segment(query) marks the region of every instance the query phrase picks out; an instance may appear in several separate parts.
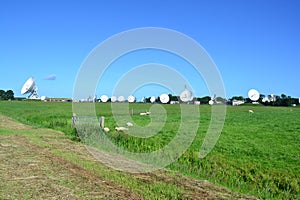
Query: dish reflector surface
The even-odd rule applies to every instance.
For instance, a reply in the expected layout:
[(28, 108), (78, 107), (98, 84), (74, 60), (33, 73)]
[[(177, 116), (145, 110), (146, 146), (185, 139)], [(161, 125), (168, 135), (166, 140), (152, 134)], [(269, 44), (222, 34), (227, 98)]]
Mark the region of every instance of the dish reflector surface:
[(169, 96), (166, 94), (162, 94), (161, 93), (160, 98), (161, 103), (165, 103), (164, 104), (169, 102)]

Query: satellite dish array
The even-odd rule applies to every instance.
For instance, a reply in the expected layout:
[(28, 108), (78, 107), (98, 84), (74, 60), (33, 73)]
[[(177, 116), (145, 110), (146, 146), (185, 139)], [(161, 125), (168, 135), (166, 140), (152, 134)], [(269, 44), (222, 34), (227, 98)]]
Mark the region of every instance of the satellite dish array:
[[(256, 90), (254, 89), (250, 89), (248, 92), (248, 96), (253, 102), (251, 103), (257, 104), (260, 97), (260, 93)], [(276, 101), (276, 95), (272, 94), (267, 97), (262, 98), (262, 102), (272, 102)]]
[[(111, 96), (111, 102), (123, 102), (125, 101), (125, 97), (123, 96), (115, 97), (117, 96)], [(160, 98), (161, 103), (168, 103), (170, 99), (168, 95), (166, 94), (162, 94), (161, 93)], [(133, 95), (129, 95), (131, 96), (128, 96), (127, 100), (129, 103), (133, 103), (137, 100), (136, 99)], [(100, 97), (100, 101), (103, 102), (108, 102), (109, 98), (107, 95), (103, 95)], [(151, 96), (150, 101), (152, 103), (154, 103), (156, 99), (155, 96)]]
[[(123, 96), (115, 97), (117, 96), (112, 96), (111, 98), (111, 102), (116, 102), (116, 101), (120, 102), (124, 102), (125, 101), (125, 97)], [(109, 99), (107, 95), (102, 95), (100, 98), (101, 102), (107, 102)], [(127, 99), (128, 101), (128, 102), (132, 103), (136, 101), (134, 100), (136, 100), (134, 96), (130, 95), (130, 97), (129, 95)]]
[[(24, 84), (21, 90), (21, 94), (23, 95), (25, 94), (29, 94), (28, 99), (38, 99), (37, 88), (35, 81), (33, 77), (30, 77)], [(186, 89), (180, 94), (180, 100), (183, 102), (188, 102), (193, 100), (193, 95), (191, 91)], [(251, 88), (248, 92), (248, 96), (255, 104), (260, 97), (260, 93), (256, 90)], [(164, 93), (159, 96), (160, 102), (164, 104), (169, 102), (170, 100), (169, 95), (168, 95)], [(111, 102), (116, 102), (116, 101), (120, 102), (124, 102), (125, 101), (125, 97), (120, 95), (117, 99), (116, 95), (111, 97)], [(130, 95), (131, 96), (128, 96), (127, 100), (130, 104), (136, 101), (136, 99), (134, 96)], [(275, 95), (271, 95), (270, 99), (264, 98), (263, 99), (264, 103), (266, 101), (273, 101), (277, 100)], [(109, 99), (107, 95), (102, 95), (100, 98), (101, 102), (107, 102)], [(216, 101), (216, 96), (213, 96), (209, 102), (210, 105), (213, 105)], [(154, 103), (156, 99), (155, 96), (151, 96), (150, 101), (152, 103)], [(43, 96), (42, 95), (41, 100), (45, 100), (46, 98), (47, 97)], [(299, 100), (300, 102), (300, 97)]]
[[(192, 101), (194, 97), (192, 92), (189, 90), (185, 89), (179, 96), (181, 101), (184, 102), (188, 102)], [(260, 93), (256, 90), (254, 89), (250, 89), (248, 92), (248, 96), (252, 101), (252, 103), (256, 104), (260, 97)], [(159, 97), (161, 103), (165, 104), (169, 102), (170, 100), (170, 98), (168, 94), (162, 93)], [(123, 96), (115, 97), (117, 96), (112, 96), (111, 98), (111, 102), (123, 102), (125, 101), (125, 97)], [(270, 99), (266, 97), (262, 99), (263, 102), (268, 101), (274, 101), (276, 100), (276, 96), (274, 95), (270, 95)], [(212, 104), (218, 103), (217, 100), (216, 95), (214, 95), (208, 103), (210, 104), (208, 105), (214, 105)], [(134, 96), (130, 95), (129, 97), (128, 95), (127, 101), (130, 103), (132, 103), (136, 101), (136, 99)], [(100, 98), (101, 102), (107, 102), (109, 98), (106, 95), (102, 95)], [(150, 102), (153, 103), (155, 102), (156, 98), (155, 96), (151, 96), (150, 98)]]

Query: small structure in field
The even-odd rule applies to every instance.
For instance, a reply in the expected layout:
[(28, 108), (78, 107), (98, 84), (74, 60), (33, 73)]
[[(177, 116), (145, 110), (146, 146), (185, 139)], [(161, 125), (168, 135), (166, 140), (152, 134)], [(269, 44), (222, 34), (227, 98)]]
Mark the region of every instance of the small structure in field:
[(127, 121), (126, 126), (133, 126), (133, 123), (129, 122), (128, 123)]
[(246, 103), (242, 100), (238, 100), (234, 99), (233, 101), (232, 99), (232, 105), (235, 106), (236, 106)]
[(106, 132), (109, 132), (111, 130), (107, 127), (105, 127), (102, 129)]
[(152, 113), (149, 111), (144, 112), (140, 113), (141, 116), (150, 115)]
[(72, 118), (72, 126), (74, 127), (76, 124), (76, 113), (73, 113)]
[(125, 127), (115, 127), (115, 130), (120, 131), (127, 131), (129, 129)]

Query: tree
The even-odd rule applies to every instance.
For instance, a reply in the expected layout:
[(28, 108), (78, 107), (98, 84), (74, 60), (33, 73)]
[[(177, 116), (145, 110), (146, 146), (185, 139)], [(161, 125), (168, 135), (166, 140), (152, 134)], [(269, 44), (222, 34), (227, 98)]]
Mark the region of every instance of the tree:
[(281, 94), (281, 99), (279, 101), (281, 106), (290, 106), (292, 104), (292, 100), (291, 96), (286, 96), (285, 94)]
[(222, 103), (226, 103), (227, 100), (225, 98), (221, 97), (216, 97), (216, 101)]
[(202, 102), (200, 103), (203, 104), (208, 104), (208, 103), (211, 99), (211, 97), (209, 96), (205, 96), (201, 98), (198, 97), (197, 100), (198, 101)]
[(0, 90), (0, 100), (4, 100), (5, 95), (5, 91), (4, 90)]
[(174, 96), (170, 94), (168, 95), (170, 99), (170, 101), (179, 101), (179, 100), (178, 96)]
[(11, 90), (7, 90), (5, 94), (6, 98), (6, 100), (14, 100), (14, 92)]
[(288, 98), (287, 97), (285, 94), (281, 94), (281, 98), (284, 99)]
[(146, 97), (148, 98), (144, 97), (144, 102), (147, 103), (151, 103), (150, 99), (152, 98), (150, 97)]
[(13, 100), (14, 98), (14, 92), (12, 90), (8, 90), (5, 92), (4, 90), (0, 90), (0, 100)]
[(244, 97), (242, 96), (234, 96), (229, 100), (233, 101), (231, 100), (244, 100)]

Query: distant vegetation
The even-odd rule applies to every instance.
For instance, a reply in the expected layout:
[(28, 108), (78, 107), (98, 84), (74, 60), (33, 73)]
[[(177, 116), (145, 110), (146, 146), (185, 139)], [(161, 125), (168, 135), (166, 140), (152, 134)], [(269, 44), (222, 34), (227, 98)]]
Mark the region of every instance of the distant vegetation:
[[(268, 106), (287, 106), (298, 105), (300, 102), (299, 103), (299, 98), (293, 98), (293, 97), (282, 94), (280, 96), (276, 95), (268, 95), (260, 94), (260, 97), (258, 101), (260, 104)], [(215, 100), (217, 102), (227, 104), (232, 104), (232, 101), (235, 100), (244, 101), (245, 103), (249, 103), (253, 102), (247, 97), (239, 96), (233, 96), (232, 98), (226, 99), (222, 97), (216, 97)], [(15, 100), (14, 93), (12, 90), (3, 91), (5, 90), (0, 90), (0, 100)], [(194, 101), (198, 101), (202, 103), (200, 104), (208, 104), (212, 97), (208, 96), (203, 96), (205, 97), (194, 97)], [(173, 102), (180, 102), (180, 100), (179, 96), (175, 96), (171, 94), (168, 94), (170, 101), (166, 104), (170, 104), (173, 100)], [(66, 100), (71, 101), (71, 99), (67, 98), (52, 98), (53, 101)], [(150, 98), (152, 97), (145, 97), (144, 99), (144, 103), (151, 103)], [(156, 103), (160, 103), (160, 100), (158, 96), (155, 100)], [(108, 102), (111, 102), (111, 99), (109, 97)]]
[(0, 100), (14, 100), (14, 92), (11, 90), (3, 91), (5, 90), (0, 90)]
[[(175, 162), (167, 168), (198, 179), (204, 179), (246, 194), (251, 194), (263, 199), (297, 199), (300, 195), (300, 171), (299, 164), (300, 124), (298, 123), (300, 116), (300, 107), (273, 107), (248, 104), (241, 106), (228, 106), (225, 124), (217, 144), (211, 152), (203, 159), (198, 158), (198, 153), (210, 122), (211, 112), (209, 105), (200, 105), (200, 125), (195, 140), (187, 151)], [(7, 102), (3, 100), (0, 104), (0, 113), (30, 125), (63, 131), (70, 139), (77, 140), (76, 129), (72, 127), (72, 103), (64, 102), (59, 103), (51, 102), (15, 101)], [(116, 123), (111, 110), (110, 103), (95, 103), (97, 116), (105, 116), (105, 123), (111, 130), (107, 135), (115, 144), (129, 151), (136, 152), (148, 152), (162, 147), (169, 143), (178, 131), (180, 120), (180, 105), (163, 105), (167, 112), (167, 123), (157, 134), (149, 138), (136, 138), (123, 132), (118, 132), (114, 130)], [(133, 111), (132, 122), (136, 125), (145, 126), (150, 123), (150, 116), (140, 116), (136, 114), (150, 109), (151, 104), (144, 104), (132, 103), (129, 108)], [(249, 109), (255, 112), (250, 114)]]
[[(294, 104), (297, 105), (299, 104), (299, 98), (294, 98), (290, 96), (284, 95), (286, 94), (281, 94), (280, 96), (276, 95), (268, 95), (260, 94), (260, 97), (258, 101), (260, 104), (268, 106), (290, 106)], [(249, 103), (252, 101), (248, 98), (244, 98), (243, 96), (235, 96), (230, 99), (229, 100), (229, 101), (236, 100), (241, 100), (246, 102), (244, 103)]]

